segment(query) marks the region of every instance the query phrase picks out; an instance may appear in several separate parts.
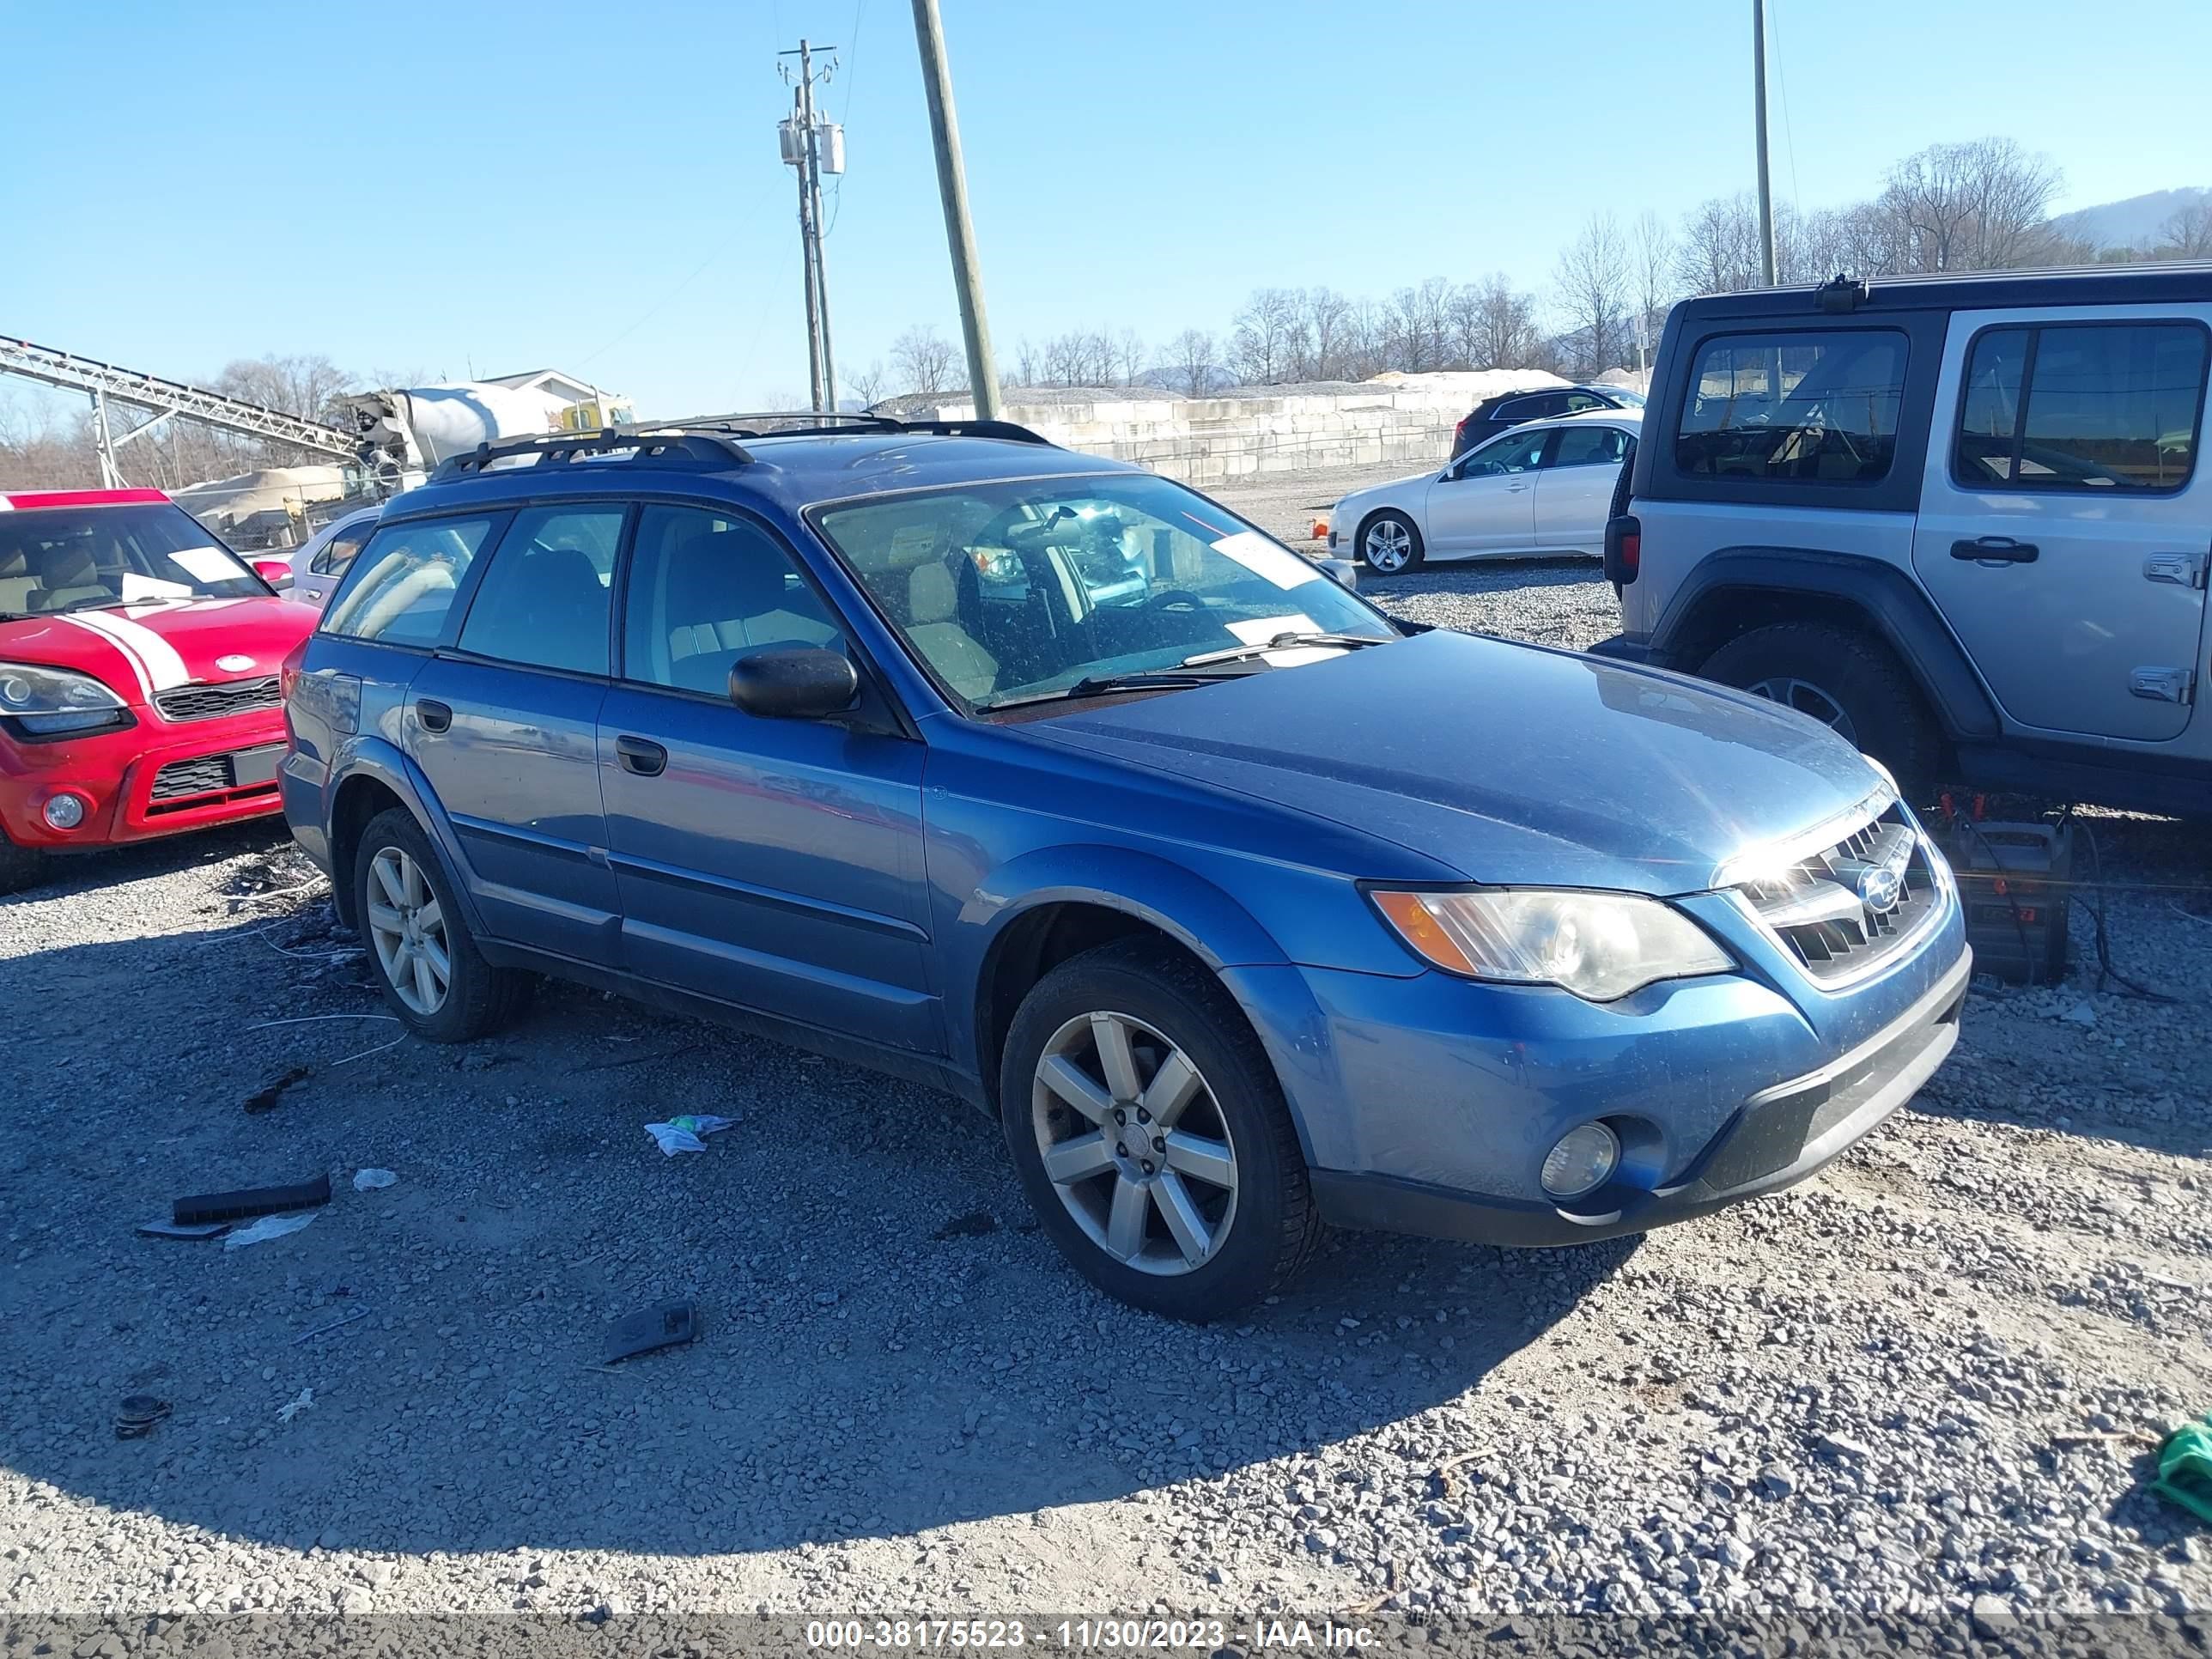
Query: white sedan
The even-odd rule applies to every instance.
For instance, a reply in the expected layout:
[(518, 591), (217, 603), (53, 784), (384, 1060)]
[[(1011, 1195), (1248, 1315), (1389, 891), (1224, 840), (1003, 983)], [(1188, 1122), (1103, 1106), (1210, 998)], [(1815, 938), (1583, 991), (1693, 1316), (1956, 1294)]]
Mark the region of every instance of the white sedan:
[(1502, 434), (1459, 456), (1443, 469), (1352, 493), (1339, 501), (1329, 520), (1328, 546), (1354, 557), (1379, 574), (1401, 574), (1428, 561), (1602, 553), (1603, 532), (1620, 469), (1631, 456), (1640, 428), (1641, 410), (1607, 409), (1533, 422)]
[[(290, 599), (321, 608), (326, 602), (357, 552), (373, 532), (383, 507), (379, 504), (341, 514), (298, 547), (250, 556), (257, 569)], [(279, 580), (271, 567), (280, 562), (289, 568), (289, 583)]]

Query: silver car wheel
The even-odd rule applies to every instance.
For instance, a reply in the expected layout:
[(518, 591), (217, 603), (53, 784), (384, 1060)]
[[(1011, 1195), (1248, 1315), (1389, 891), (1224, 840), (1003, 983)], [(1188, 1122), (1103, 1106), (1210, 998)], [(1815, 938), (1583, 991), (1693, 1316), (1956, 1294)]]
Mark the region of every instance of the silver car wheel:
[(1235, 1219), (1237, 1188), (1237, 1152), (1224, 1115), (1208, 1084), (1185, 1053), (1157, 1030), (1126, 1013), (1096, 1012), (1068, 1019), (1047, 1043), (1036, 1067), (1031, 1118), (1044, 1170), (1066, 1209), (1092, 1243), (1112, 1259), (1139, 1271), (1167, 1277), (1189, 1273), (1212, 1260), (1228, 1239)]
[(1854, 723), (1833, 696), (1814, 684), (1793, 678), (1769, 676), (1743, 688), (1752, 695), (1780, 703), (1823, 723), (1856, 747), (1859, 746)]
[(410, 1010), (426, 1018), (435, 1014), (446, 1001), (451, 980), (451, 963), (442, 910), (419, 865), (401, 848), (387, 846), (376, 852), (370, 863), (372, 885), (366, 905), (368, 931), (380, 966), (395, 994)]
[(1395, 574), (1404, 569), (1413, 556), (1412, 534), (1408, 527), (1398, 519), (1384, 517), (1370, 526), (1364, 539), (1364, 556), (1370, 568), (1385, 574)]

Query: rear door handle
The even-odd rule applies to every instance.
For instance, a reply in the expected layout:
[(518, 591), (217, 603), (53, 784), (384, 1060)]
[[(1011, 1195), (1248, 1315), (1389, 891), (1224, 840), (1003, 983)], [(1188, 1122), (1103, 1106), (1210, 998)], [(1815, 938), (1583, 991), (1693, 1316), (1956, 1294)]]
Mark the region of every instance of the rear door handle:
[(2026, 563), (2038, 562), (2040, 550), (2034, 544), (2004, 537), (1990, 536), (1973, 539), (1955, 540), (1951, 545), (1951, 556), (1956, 560), (1989, 563)]
[(667, 751), (664, 746), (647, 739), (624, 734), (617, 738), (616, 746), (618, 758), (623, 769), (641, 776), (658, 776), (664, 772), (667, 761)]
[(428, 698), (417, 698), (414, 706), (418, 720), (426, 731), (439, 734), (448, 730), (452, 725), (453, 711), (450, 706), (438, 700)]

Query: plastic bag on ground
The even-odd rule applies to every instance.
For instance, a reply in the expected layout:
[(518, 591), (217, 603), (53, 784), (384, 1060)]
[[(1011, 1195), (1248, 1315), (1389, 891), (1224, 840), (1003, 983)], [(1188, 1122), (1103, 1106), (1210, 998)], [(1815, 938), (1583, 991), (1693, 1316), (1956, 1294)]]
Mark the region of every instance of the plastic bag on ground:
[(385, 1169), (365, 1168), (357, 1170), (353, 1179), (354, 1188), (359, 1193), (394, 1186), (398, 1178), (395, 1172)]
[(269, 1214), (246, 1226), (234, 1230), (224, 1238), (223, 1249), (229, 1251), (285, 1236), (305, 1228), (315, 1219), (317, 1212)]
[(732, 1127), (738, 1120), (711, 1115), (684, 1115), (662, 1123), (650, 1123), (644, 1127), (665, 1156), (673, 1156), (680, 1152), (702, 1152), (706, 1151), (702, 1137)]

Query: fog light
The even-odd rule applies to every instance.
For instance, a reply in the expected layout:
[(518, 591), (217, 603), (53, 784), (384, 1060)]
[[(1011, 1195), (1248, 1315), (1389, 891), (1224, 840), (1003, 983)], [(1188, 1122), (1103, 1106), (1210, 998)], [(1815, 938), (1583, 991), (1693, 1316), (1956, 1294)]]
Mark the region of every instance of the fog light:
[(85, 804), (80, 797), (65, 793), (54, 795), (46, 802), (42, 810), (42, 815), (48, 825), (56, 830), (70, 830), (82, 823), (85, 816)]
[(1547, 1193), (1555, 1199), (1568, 1200), (1584, 1195), (1606, 1182), (1619, 1164), (1620, 1145), (1617, 1137), (1607, 1125), (1593, 1122), (1577, 1127), (1557, 1141), (1542, 1164), (1540, 1179)]

